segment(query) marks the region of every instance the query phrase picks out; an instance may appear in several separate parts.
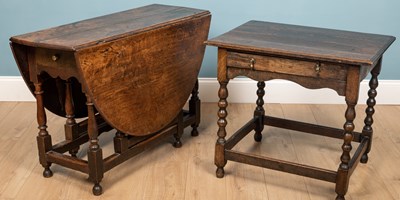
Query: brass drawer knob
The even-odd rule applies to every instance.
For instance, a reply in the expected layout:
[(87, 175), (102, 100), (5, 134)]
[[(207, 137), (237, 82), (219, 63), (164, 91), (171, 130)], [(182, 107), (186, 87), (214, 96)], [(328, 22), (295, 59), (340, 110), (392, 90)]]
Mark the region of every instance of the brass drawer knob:
[(60, 56), (58, 54), (54, 54), (55, 55), (52, 55), (51, 59), (54, 61), (60, 60), (59, 59)]
[(315, 65), (315, 69), (314, 67), (316, 73), (319, 74), (321, 70), (321, 66), (319, 62)]
[(250, 60), (250, 65), (249, 66), (251, 70), (254, 70), (254, 66), (256, 61), (254, 60), (256, 59), (252, 58)]

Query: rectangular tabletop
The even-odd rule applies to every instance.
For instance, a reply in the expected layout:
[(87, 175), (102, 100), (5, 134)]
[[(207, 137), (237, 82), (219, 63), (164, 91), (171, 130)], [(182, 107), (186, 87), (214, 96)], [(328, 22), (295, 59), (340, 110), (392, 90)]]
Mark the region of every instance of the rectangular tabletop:
[(308, 59), (326, 61), (349, 64), (360, 65), (373, 65), (394, 41), (395, 37), (391, 36), (327, 29), (301, 26), (257, 21), (250, 21), (216, 38), (207, 41), (207, 44), (233, 50), (257, 52), (281, 56), (287, 56)]
[(204, 16), (209, 14), (210, 11), (181, 7), (154, 4), (117, 13), (77, 22), (40, 31), (12, 37), (10, 40), (13, 42), (29, 46), (38, 47), (63, 49), (64, 50), (75, 50), (100, 43), (124, 37), (128, 35), (139, 33), (148, 30), (178, 22), (182, 20)]

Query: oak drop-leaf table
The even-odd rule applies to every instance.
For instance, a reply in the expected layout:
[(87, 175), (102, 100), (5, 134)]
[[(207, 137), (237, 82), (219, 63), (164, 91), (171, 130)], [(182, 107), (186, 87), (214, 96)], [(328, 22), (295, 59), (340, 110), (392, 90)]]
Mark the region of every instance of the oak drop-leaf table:
[[(39, 131), (37, 138), (40, 164), (44, 167), (43, 176), (52, 177), (51, 164), (53, 163), (88, 174), (90, 179), (94, 184), (93, 193), (99, 196), (102, 192), (101, 181), (104, 173), (132, 157), (159, 144), (170, 136), (175, 138), (174, 146), (179, 148), (182, 144), (180, 140), (184, 127), (193, 126), (192, 135), (198, 135), (197, 128), (200, 121), (200, 101), (198, 97), (198, 87), (197, 78), (202, 62), (205, 49), (204, 42), (208, 36), (211, 15), (209, 11), (182, 7), (153, 4), (142, 7), (17, 36), (11, 38), (11, 47), (22, 76), (31, 91), (36, 96)], [(65, 126), (65, 140), (53, 145), (51, 137), (47, 130), (46, 109), (58, 115), (67, 118)], [(114, 153), (104, 158), (98, 137), (102, 133), (113, 129), (117, 130), (114, 140)], [(76, 156), (81, 145), (88, 142), (89, 146), (87, 153), (87, 161)], [(182, 109), (190, 95), (189, 110)], [(80, 122), (75, 118), (84, 118)]]
[[(381, 35), (299, 26), (257, 21), (250, 21), (224, 34), (206, 42), (209, 45), (218, 46), (218, 79), (220, 86), (218, 93), (220, 99), (218, 103), (218, 137), (215, 149), (215, 163), (217, 167), (216, 175), (221, 179), (224, 175), (224, 167), (229, 160), (281, 171), (335, 183), (336, 187), (337, 199), (344, 199), (348, 189), (349, 179), (359, 162), (367, 164), (373, 133), (372, 128), (375, 100), (377, 94), (378, 78), (381, 68), (383, 54), (394, 41), (394, 37)], [(265, 115), (263, 104), (265, 81), (279, 79), (290, 80), (310, 89), (325, 88), (332, 89), (345, 98), (347, 107), (343, 129), (339, 129), (273, 117)], [(254, 129), (254, 141), (261, 142), (264, 125), (299, 131), (334, 138), (343, 139), (342, 153), (338, 170), (334, 171), (243, 152), (232, 150), (234, 146)], [(256, 107), (253, 118), (229, 138), (225, 138), (227, 134), (226, 130), (227, 120), (228, 92), (227, 85), (229, 80), (239, 76), (245, 76), (258, 81)], [(360, 83), (370, 71), (372, 75), (369, 84), (365, 123), (361, 133), (354, 132), (355, 107), (358, 100)], [(360, 143), (353, 156), (349, 155), (352, 148), (351, 141)]]

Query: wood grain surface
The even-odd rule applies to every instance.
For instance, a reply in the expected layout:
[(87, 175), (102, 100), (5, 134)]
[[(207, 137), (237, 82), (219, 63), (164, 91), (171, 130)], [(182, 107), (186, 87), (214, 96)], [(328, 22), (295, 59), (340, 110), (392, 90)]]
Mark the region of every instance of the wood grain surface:
[(374, 65), (378, 60), (381, 54), (394, 42), (395, 38), (390, 36), (362, 33), (302, 26), (256, 21), (250, 21), (222, 35), (208, 41), (207, 44), (229, 49), (248, 51), (275, 55), (288, 56), (306, 59), (318, 59), (323, 61), (327, 61), (358, 65)]
[(76, 52), (79, 67), (88, 92), (92, 97), (97, 109), (112, 126), (126, 134), (137, 135), (145, 135), (153, 133), (161, 129), (173, 120), (187, 100), (195, 84), (201, 65), (205, 49), (204, 41), (207, 39), (210, 20), (210, 14), (204, 17), (183, 21), (170, 26), (166, 26), (119, 40), (115, 40), (92, 48), (86, 48)]
[(64, 25), (35, 32), (12, 37), (10, 40), (17, 43), (35, 47), (54, 48), (64, 50), (75, 50), (86, 47), (95, 45), (99, 43), (103, 43), (137, 33), (144, 32), (151, 29), (187, 19), (191, 19), (200, 16), (209, 15), (208, 11), (182, 7), (153, 4), (150, 5), (125, 11), (103, 16)]

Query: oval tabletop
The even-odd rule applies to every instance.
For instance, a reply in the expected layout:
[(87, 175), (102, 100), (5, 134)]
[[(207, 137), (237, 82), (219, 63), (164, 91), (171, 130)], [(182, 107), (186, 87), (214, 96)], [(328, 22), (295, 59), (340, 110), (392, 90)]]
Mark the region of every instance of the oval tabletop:
[(100, 113), (109, 124), (123, 133), (137, 136), (151, 134), (163, 128), (174, 120), (186, 102), (195, 84), (202, 61), (205, 49), (204, 41), (207, 40), (210, 16), (206, 16), (187, 21), (182, 21), (159, 28), (91, 47), (80, 49), (76, 51), (75, 55), (86, 90)]

